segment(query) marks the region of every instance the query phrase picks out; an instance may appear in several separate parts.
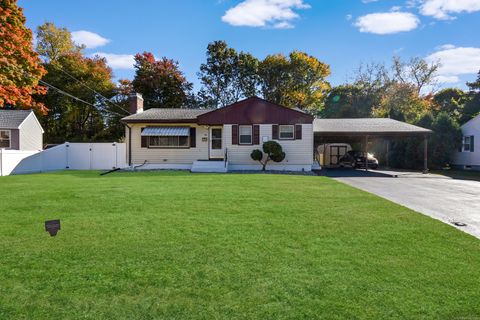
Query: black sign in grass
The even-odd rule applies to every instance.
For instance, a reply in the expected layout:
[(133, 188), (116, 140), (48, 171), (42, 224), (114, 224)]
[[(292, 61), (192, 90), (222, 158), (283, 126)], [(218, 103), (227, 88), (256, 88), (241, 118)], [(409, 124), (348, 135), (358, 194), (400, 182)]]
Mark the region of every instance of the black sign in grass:
[(50, 221), (45, 221), (45, 229), (48, 233), (49, 231), (50, 236), (56, 236), (57, 232), (61, 229), (60, 226), (60, 220), (48, 220)]

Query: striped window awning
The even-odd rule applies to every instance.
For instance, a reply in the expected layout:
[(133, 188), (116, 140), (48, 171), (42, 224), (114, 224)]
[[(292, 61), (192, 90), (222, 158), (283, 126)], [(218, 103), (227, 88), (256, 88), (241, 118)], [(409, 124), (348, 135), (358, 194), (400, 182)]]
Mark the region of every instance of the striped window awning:
[(141, 136), (189, 136), (190, 128), (186, 127), (147, 127), (142, 130)]

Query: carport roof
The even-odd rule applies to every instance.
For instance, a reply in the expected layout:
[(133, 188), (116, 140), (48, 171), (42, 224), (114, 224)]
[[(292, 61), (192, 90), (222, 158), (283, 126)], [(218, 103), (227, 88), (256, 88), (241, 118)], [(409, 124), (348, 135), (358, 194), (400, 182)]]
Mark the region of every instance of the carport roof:
[(363, 136), (367, 135), (378, 136), (409, 136), (431, 134), (431, 130), (399, 121), (387, 118), (363, 118), (347, 119), (315, 119), (313, 125), (315, 135), (316, 134), (335, 136), (345, 135), (354, 136)]

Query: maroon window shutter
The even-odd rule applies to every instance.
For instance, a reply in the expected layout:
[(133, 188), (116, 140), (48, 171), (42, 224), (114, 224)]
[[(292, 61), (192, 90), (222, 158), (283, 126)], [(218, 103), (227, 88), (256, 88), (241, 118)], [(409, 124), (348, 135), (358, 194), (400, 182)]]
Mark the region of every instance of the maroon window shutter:
[(278, 140), (279, 138), (279, 126), (277, 125), (272, 125), (272, 139), (274, 140)]
[(238, 145), (238, 125), (232, 125), (232, 145)]
[(195, 127), (191, 127), (190, 130), (190, 146), (191, 148), (195, 148), (196, 146), (196, 129)]
[(253, 144), (255, 145), (259, 145), (260, 143), (260, 129), (259, 125), (254, 125), (253, 128)]
[(301, 140), (302, 138), (302, 126), (301, 124), (297, 124), (296, 126), (295, 124), (295, 139), (297, 140)]
[[(141, 136), (141, 148), (147, 148), (148, 146), (148, 137), (146, 136)], [(142, 127), (141, 132), (143, 132), (144, 128), (143, 129)]]

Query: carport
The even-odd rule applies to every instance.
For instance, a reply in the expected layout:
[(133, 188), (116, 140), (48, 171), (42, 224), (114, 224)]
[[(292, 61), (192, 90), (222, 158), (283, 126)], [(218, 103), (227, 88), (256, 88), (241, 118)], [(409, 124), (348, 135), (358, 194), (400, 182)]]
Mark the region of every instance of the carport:
[[(372, 139), (382, 138), (386, 140), (407, 138), (416, 137), (420, 137), (424, 139), (423, 147), (424, 155), (424, 173), (428, 173), (428, 137), (432, 132), (431, 130), (399, 121), (387, 118), (357, 118), (355, 119), (315, 119), (313, 124), (314, 132), (314, 147), (320, 144), (333, 143), (345, 143), (360, 142), (363, 147), (363, 152), (368, 153), (368, 141)], [(368, 170), (368, 161), (365, 161), (365, 170)], [(387, 150), (387, 160), (388, 158), (388, 148)]]

